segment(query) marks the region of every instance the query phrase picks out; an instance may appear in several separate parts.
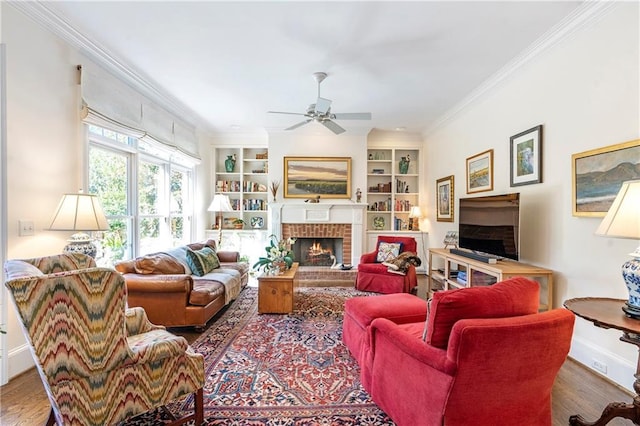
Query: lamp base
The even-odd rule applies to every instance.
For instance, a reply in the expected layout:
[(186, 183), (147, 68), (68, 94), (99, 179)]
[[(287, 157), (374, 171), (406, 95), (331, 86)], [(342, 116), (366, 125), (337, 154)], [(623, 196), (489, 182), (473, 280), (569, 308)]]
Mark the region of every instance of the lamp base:
[(633, 258), (623, 264), (622, 269), (622, 274), (629, 293), (629, 298), (625, 305), (622, 309), (628, 317), (635, 319), (640, 319), (640, 258)]
[(87, 255), (95, 259), (97, 252), (97, 247), (92, 241), (89, 235), (82, 233), (78, 233), (73, 235), (68, 241), (69, 243), (64, 247), (63, 251), (64, 253), (73, 254), (78, 253)]

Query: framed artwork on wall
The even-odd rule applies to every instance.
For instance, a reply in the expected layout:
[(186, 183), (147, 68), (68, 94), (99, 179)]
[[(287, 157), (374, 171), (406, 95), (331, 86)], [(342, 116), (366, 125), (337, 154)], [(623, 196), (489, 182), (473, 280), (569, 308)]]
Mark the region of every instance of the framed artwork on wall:
[(574, 216), (599, 217), (605, 216), (622, 185), (625, 180), (640, 179), (640, 139), (617, 144), (579, 153), (572, 155), (572, 208)]
[(466, 159), (466, 175), (467, 193), (473, 193), (493, 190), (493, 150), (491, 149), (475, 155)]
[(436, 203), (436, 220), (443, 222), (454, 222), (454, 174), (437, 180), (436, 185), (436, 194), (437, 198)]
[(510, 137), (510, 187), (533, 184), (542, 182), (542, 124)]
[(307, 199), (314, 198), (351, 198), (351, 157), (284, 157), (284, 198), (303, 198)]

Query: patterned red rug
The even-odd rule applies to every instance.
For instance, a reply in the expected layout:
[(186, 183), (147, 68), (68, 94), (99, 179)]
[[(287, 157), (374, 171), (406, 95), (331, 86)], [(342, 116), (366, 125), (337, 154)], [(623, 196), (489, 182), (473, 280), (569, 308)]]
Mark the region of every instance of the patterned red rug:
[[(394, 424), (372, 401), (360, 384), (358, 366), (342, 342), (342, 321), (344, 301), (350, 297), (368, 295), (351, 288), (329, 287), (325, 288), (296, 288), (294, 313), (290, 315), (257, 314), (257, 288), (246, 288), (239, 297), (191, 346), (204, 355), (206, 380), (204, 398), (206, 425), (296, 426), (309, 425), (363, 425), (372, 426)], [(191, 409), (193, 401), (189, 398), (171, 409), (179, 411)]]

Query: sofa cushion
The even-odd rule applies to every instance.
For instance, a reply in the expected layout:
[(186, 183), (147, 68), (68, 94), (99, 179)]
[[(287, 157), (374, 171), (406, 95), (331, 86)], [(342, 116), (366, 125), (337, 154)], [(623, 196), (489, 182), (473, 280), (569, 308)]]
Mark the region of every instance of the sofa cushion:
[(169, 255), (173, 257), (178, 262), (183, 266), (185, 274), (189, 275), (193, 274), (187, 261), (187, 251), (190, 249), (186, 246), (179, 246), (167, 250), (162, 252)]
[(156, 253), (136, 258), (134, 266), (135, 272), (139, 274), (184, 274), (184, 267), (173, 257), (165, 253)]
[(395, 258), (399, 255), (402, 250), (402, 243), (398, 243), (380, 242), (378, 246), (376, 261), (381, 263), (391, 259)]
[(199, 276), (203, 276), (219, 267), (220, 263), (215, 251), (209, 247), (204, 247), (198, 250), (188, 249), (187, 252), (187, 263), (188, 263), (193, 275)]
[(224, 297), (225, 289), (223, 285), (219, 282), (211, 280), (198, 279), (193, 281), (193, 287), (189, 295), (189, 305), (200, 306), (205, 306), (218, 297)]
[(437, 348), (446, 349), (448, 345), (449, 336), (455, 323), (462, 319), (497, 318), (533, 314), (538, 312), (539, 304), (539, 283), (523, 277), (516, 277), (485, 287), (474, 287), (445, 291), (436, 292), (433, 296), (427, 321), (426, 342)]

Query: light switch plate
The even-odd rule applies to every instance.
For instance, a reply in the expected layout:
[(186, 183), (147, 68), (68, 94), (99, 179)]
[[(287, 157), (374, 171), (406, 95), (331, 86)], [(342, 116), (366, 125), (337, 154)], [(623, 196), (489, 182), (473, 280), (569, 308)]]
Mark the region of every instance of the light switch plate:
[(32, 236), (36, 233), (35, 232), (34, 222), (30, 220), (19, 220), (19, 236)]

